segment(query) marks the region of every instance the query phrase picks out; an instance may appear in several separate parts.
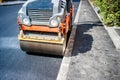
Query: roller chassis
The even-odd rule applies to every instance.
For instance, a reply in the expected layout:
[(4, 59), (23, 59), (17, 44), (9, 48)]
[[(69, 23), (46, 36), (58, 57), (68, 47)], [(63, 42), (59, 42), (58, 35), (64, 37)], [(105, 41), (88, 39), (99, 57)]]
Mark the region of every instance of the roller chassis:
[[(69, 37), (68, 35), (70, 34), (72, 27), (72, 23), (73, 7), (72, 2), (71, 0), (67, 0), (66, 2), (66, 6), (64, 11), (64, 15), (62, 16), (62, 20), (57, 27), (50, 27), (46, 25), (33, 25), (29, 26), (22, 23), (21, 23), (19, 15), (18, 18), (18, 22), (20, 29), (19, 28), (20, 33), (19, 33), (18, 37), (20, 44), (20, 46), (23, 51), (30, 52), (34, 52), (43, 53), (57, 55), (64, 55), (65, 50), (67, 43), (67, 41)], [(65, 18), (64, 16), (65, 14)]]

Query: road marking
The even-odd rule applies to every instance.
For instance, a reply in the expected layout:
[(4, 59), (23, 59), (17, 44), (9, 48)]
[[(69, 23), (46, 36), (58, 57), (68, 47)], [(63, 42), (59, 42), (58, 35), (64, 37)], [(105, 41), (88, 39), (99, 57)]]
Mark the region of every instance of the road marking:
[[(73, 48), (75, 37), (76, 33), (77, 25), (75, 25), (72, 27), (72, 31), (69, 39), (67, 48), (66, 49), (65, 56), (63, 58), (60, 68), (57, 78), (57, 80), (67, 80), (67, 76), (69, 71), (69, 68), (71, 60), (71, 55)], [(75, 19), (74, 23), (77, 24), (77, 23), (79, 19), (79, 14), (82, 1), (83, 0), (81, 0), (79, 4), (79, 5)]]

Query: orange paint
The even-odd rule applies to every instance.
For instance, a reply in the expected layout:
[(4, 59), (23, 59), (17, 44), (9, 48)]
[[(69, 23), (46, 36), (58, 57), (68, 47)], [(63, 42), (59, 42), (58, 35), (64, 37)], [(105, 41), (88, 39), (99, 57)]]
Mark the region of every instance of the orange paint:
[(32, 26), (34, 25), (30, 26), (21, 25), (21, 29), (24, 30), (35, 31), (48, 32), (54, 32), (58, 33), (59, 32), (59, 28), (58, 27), (56, 28), (52, 28), (45, 26), (34, 26), (36, 25)]

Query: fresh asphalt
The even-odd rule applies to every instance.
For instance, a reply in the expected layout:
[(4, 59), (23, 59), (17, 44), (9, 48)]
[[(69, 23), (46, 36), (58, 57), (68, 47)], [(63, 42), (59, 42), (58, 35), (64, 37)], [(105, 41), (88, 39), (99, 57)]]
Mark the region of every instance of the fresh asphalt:
[(62, 58), (62, 57), (46, 55), (35, 54), (37, 55), (31, 54), (27, 54), (20, 49), (18, 39), (17, 40), (18, 32), (17, 17), (17, 13), (21, 6), (22, 5), (11, 5), (9, 6), (0, 6), (0, 80), (55, 80), (58, 74), (59, 69), (61, 64)]
[[(18, 28), (19, 30), (17, 23), (17, 13), (20, 8), (23, 5), (19, 4), (21, 5), (16, 5), (0, 6), (0, 80), (56, 80), (56, 78), (58, 74), (59, 69), (62, 61), (62, 57), (56, 56), (36, 54), (35, 53), (31, 54), (27, 54), (21, 50), (19, 46), (19, 42), (17, 38), (18, 34)], [(74, 7), (74, 11), (73, 22), (75, 18), (75, 17), (79, 4), (79, 0), (73, 0)]]

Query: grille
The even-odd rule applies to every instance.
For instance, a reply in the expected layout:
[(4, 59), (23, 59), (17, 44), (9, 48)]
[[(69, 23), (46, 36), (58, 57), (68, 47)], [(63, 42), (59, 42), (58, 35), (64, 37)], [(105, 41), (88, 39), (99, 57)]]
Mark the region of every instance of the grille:
[(38, 22), (48, 22), (51, 16), (52, 16), (52, 12), (54, 11), (50, 10), (41, 10), (33, 9), (31, 10), (32, 9), (28, 10), (28, 16), (30, 17), (31, 21)]

